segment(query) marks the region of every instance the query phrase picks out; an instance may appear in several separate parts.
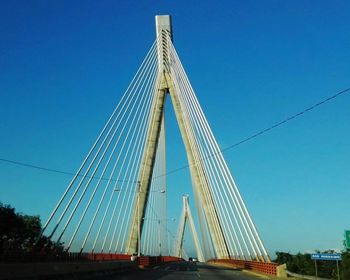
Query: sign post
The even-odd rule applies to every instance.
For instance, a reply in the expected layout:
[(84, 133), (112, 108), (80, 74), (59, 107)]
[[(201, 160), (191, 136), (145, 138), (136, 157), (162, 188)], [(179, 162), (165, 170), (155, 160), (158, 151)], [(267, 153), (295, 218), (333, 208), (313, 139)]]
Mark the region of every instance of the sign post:
[(350, 230), (345, 230), (344, 234), (345, 238), (345, 247), (348, 249), (350, 249)]
[(317, 260), (316, 259), (314, 260), (315, 266), (315, 272), (316, 280), (318, 280), (318, 276), (317, 265)]
[(337, 253), (335, 254), (317, 253), (313, 253), (315, 254), (311, 254), (311, 259), (315, 261), (315, 268), (316, 280), (318, 279), (317, 266), (317, 260), (330, 261), (336, 261), (337, 267), (338, 280), (340, 280), (339, 268), (339, 264), (338, 263), (341, 259), (341, 254)]

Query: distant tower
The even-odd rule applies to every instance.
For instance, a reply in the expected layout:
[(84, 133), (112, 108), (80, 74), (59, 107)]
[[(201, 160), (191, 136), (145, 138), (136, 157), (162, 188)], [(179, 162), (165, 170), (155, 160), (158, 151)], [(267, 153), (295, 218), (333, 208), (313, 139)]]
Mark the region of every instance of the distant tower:
[(186, 223), (188, 220), (195, 245), (195, 247), (197, 252), (197, 256), (200, 262), (205, 262), (205, 260), (199, 241), (196, 229), (194, 223), (191, 211), (189, 205), (189, 199), (188, 195), (184, 195), (183, 198), (183, 206), (182, 213), (180, 218), (178, 235), (178, 239), (176, 244), (174, 256), (181, 257), (181, 253), (183, 248), (184, 235)]

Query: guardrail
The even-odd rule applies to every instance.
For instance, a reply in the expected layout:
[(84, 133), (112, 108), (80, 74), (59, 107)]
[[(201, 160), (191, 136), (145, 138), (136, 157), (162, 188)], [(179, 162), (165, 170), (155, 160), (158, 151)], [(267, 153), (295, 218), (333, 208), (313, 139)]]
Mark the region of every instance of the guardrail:
[[(86, 253), (64, 252), (59, 253), (55, 255), (51, 254), (34, 252), (36, 253), (14, 254), (0, 255), (0, 263), (9, 263), (46, 262), (80, 262), (103, 261), (115, 261), (122, 260), (131, 261), (131, 255), (125, 254), (99, 253)], [(140, 265), (149, 266), (149, 265), (158, 264), (166, 262), (182, 261), (183, 259), (171, 256), (142, 256), (137, 258)]]
[(138, 265), (141, 267), (147, 267), (152, 266), (159, 265), (163, 263), (181, 261), (183, 261), (183, 259), (181, 258), (169, 256), (154, 256), (156, 257), (148, 256), (140, 256), (142, 257), (138, 257)]
[[(13, 254), (0, 255), (0, 262), (4, 263), (33, 262), (73, 262), (96, 261), (107, 261), (124, 260), (131, 261), (131, 255), (125, 254), (99, 253), (86, 253), (66, 252), (62, 252), (55, 254), (57, 255), (38, 252), (33, 253)], [(165, 262), (181, 261), (183, 259), (171, 256), (142, 256), (138, 258), (140, 262), (145, 263), (153, 263), (157, 264)]]
[(121, 254), (97, 253), (87, 253), (65, 252), (60, 252), (55, 254), (43, 252), (29, 252), (31, 253), (13, 254), (6, 254), (0, 255), (0, 262), (5, 263), (30, 262), (65, 262), (88, 261), (103, 261), (124, 260), (129, 260), (130, 262), (131, 255)]
[(277, 266), (280, 266), (276, 263), (272, 263), (252, 261), (241, 260), (227, 259), (212, 259), (207, 262), (210, 263), (225, 265), (229, 265), (228, 266), (237, 268), (250, 270), (260, 272), (271, 275), (277, 275)]

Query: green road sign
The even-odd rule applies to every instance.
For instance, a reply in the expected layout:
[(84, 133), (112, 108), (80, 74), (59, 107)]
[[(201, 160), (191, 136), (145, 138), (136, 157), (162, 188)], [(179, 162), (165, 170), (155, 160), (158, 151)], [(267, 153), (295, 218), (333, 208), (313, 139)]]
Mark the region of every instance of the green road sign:
[(350, 230), (345, 230), (345, 244), (346, 248), (350, 249)]

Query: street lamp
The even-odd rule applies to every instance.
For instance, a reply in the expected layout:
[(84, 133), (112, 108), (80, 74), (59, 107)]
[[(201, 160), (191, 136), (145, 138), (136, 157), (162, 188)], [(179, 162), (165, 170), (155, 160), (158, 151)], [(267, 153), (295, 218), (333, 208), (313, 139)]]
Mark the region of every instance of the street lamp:
[(140, 190), (141, 186), (140, 181), (138, 181), (138, 185), (137, 200), (137, 208), (138, 224), (138, 257), (140, 257), (141, 243), (140, 245), (141, 240), (140, 231), (141, 231), (140, 226), (141, 228), (140, 213)]
[(161, 244), (160, 229), (160, 219), (158, 219), (158, 235), (159, 249), (159, 256), (161, 256)]
[[(137, 214), (138, 220), (137, 218), (138, 226), (138, 237), (137, 235), (138, 243), (138, 257), (140, 257), (141, 253), (141, 226), (140, 207), (140, 202), (141, 184), (139, 180), (137, 183), (138, 184), (137, 197)], [(161, 247), (160, 228), (160, 219), (158, 219), (158, 233), (159, 251), (159, 255), (161, 255)], [(166, 193), (166, 190), (164, 189), (160, 190), (152, 191), (154, 192), (158, 192), (162, 194)], [(142, 219), (144, 219), (143, 217)]]
[[(160, 219), (158, 219), (158, 234), (159, 250), (159, 256), (161, 256), (161, 243), (160, 228)], [(159, 191), (161, 194), (164, 194), (166, 191), (167, 190), (163, 189)]]
[[(168, 228), (167, 226), (167, 233), (168, 249), (168, 254), (170, 257), (171, 253), (171, 248), (170, 243), (171, 245), (170, 239), (170, 235), (171, 233), (169, 229)], [(176, 220), (175, 218), (170, 218), (172, 219), (167, 219), (168, 222), (169, 220), (173, 222), (177, 221)]]

